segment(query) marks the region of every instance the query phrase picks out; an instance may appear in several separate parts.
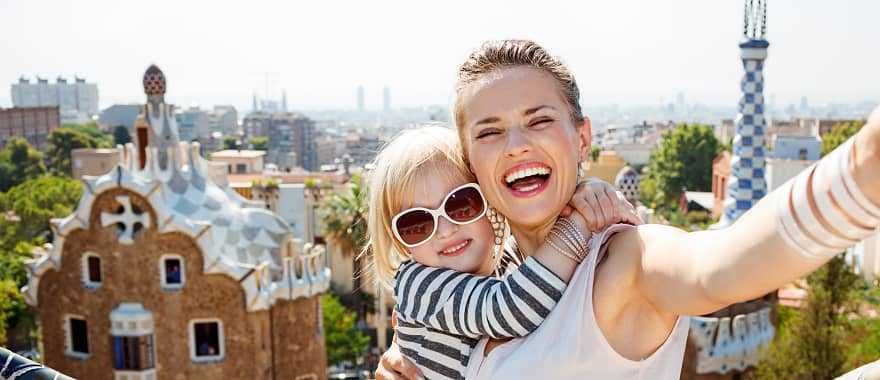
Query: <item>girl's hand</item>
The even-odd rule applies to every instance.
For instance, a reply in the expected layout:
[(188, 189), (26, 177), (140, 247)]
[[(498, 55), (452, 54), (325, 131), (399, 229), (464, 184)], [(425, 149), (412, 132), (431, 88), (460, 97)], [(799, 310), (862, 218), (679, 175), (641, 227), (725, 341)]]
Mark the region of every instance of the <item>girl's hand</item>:
[(625, 199), (623, 195), (611, 185), (601, 180), (593, 179), (579, 184), (570, 202), (560, 214), (561, 217), (567, 217), (571, 212), (576, 211), (582, 215), (586, 221), (588, 228), (593, 232), (615, 223), (628, 223), (636, 225), (644, 224), (636, 212), (634, 206)]

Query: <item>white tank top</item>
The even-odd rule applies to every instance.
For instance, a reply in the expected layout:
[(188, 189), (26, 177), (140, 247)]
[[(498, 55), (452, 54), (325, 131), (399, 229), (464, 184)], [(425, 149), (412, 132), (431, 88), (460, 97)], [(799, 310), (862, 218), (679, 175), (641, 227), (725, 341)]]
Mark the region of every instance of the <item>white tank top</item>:
[(568, 287), (556, 307), (536, 330), (526, 337), (515, 339), (498, 346), (485, 357), (484, 350), (487, 340), (481, 340), (470, 357), (466, 379), (585, 379), (679, 379), (687, 339), (689, 322), (687, 317), (679, 317), (669, 337), (650, 357), (640, 361), (628, 360), (615, 352), (603, 335), (595, 319), (592, 291), (600, 249), (613, 234), (631, 226), (623, 225), (614, 225), (595, 235), (588, 259), (579, 266), (570, 281)]

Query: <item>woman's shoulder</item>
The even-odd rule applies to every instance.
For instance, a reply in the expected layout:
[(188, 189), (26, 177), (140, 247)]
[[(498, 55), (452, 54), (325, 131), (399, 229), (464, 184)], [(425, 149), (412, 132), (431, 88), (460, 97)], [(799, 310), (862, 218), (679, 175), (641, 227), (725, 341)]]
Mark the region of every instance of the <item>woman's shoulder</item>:
[(622, 261), (634, 265), (639, 263), (642, 256), (646, 254), (646, 250), (655, 243), (662, 240), (669, 240), (687, 232), (671, 226), (655, 224), (645, 224), (622, 229), (607, 238), (604, 243), (606, 252), (609, 256), (620, 256), (618, 261)]
[(643, 250), (643, 237), (639, 230), (641, 226), (628, 226), (624, 228), (619, 228), (610, 235), (606, 230), (594, 237), (594, 244), (601, 244), (596, 254), (600, 255), (596, 270), (596, 281), (598, 285), (606, 278), (615, 283), (618, 287), (627, 283), (626, 280), (634, 278), (638, 267)]

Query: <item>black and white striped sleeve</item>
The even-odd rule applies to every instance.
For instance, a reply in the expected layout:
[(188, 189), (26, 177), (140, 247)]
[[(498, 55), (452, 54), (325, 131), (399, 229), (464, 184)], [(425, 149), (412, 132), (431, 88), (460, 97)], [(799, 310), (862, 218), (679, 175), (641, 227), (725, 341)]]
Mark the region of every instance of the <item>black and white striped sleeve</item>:
[(518, 268), (501, 278), (479, 276), (447, 269), (430, 267), (409, 261), (400, 266), (396, 277), (395, 288), (398, 318), (417, 323), (452, 334), (476, 338), (487, 336), (494, 338), (522, 337), (534, 331), (543, 321), (559, 300), (567, 284), (534, 258), (528, 257)]

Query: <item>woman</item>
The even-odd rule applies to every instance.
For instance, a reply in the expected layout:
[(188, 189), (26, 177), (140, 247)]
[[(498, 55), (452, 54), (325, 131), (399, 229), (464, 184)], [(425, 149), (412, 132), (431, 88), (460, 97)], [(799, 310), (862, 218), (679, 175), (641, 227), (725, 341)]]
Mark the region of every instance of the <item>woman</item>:
[[(687, 337), (687, 315), (699, 315), (763, 295), (822, 266), (835, 253), (876, 231), (880, 218), (880, 113), (875, 114), (850, 145), (846, 144), (819, 165), (763, 199), (728, 229), (689, 233), (667, 226), (653, 225), (609, 229), (577, 271), (570, 286), (549, 319), (531, 336), (499, 345), (487, 344), (483, 361), (472, 360), (470, 378), (584, 378), (678, 378)], [(590, 121), (580, 111), (578, 86), (568, 69), (534, 42), (509, 40), (487, 43), (473, 53), (460, 69), (454, 115), (463, 149), (489, 203), (507, 218), (521, 255), (530, 255), (543, 240), (575, 189), (578, 166), (586, 159), (591, 143)], [(399, 379), (410, 368), (391, 347), (377, 372), (377, 379)], [(586, 214), (598, 209), (597, 205), (580, 201), (576, 210)], [(521, 175), (524, 168), (542, 167), (549, 175)], [(600, 247), (609, 253), (600, 260)]]

